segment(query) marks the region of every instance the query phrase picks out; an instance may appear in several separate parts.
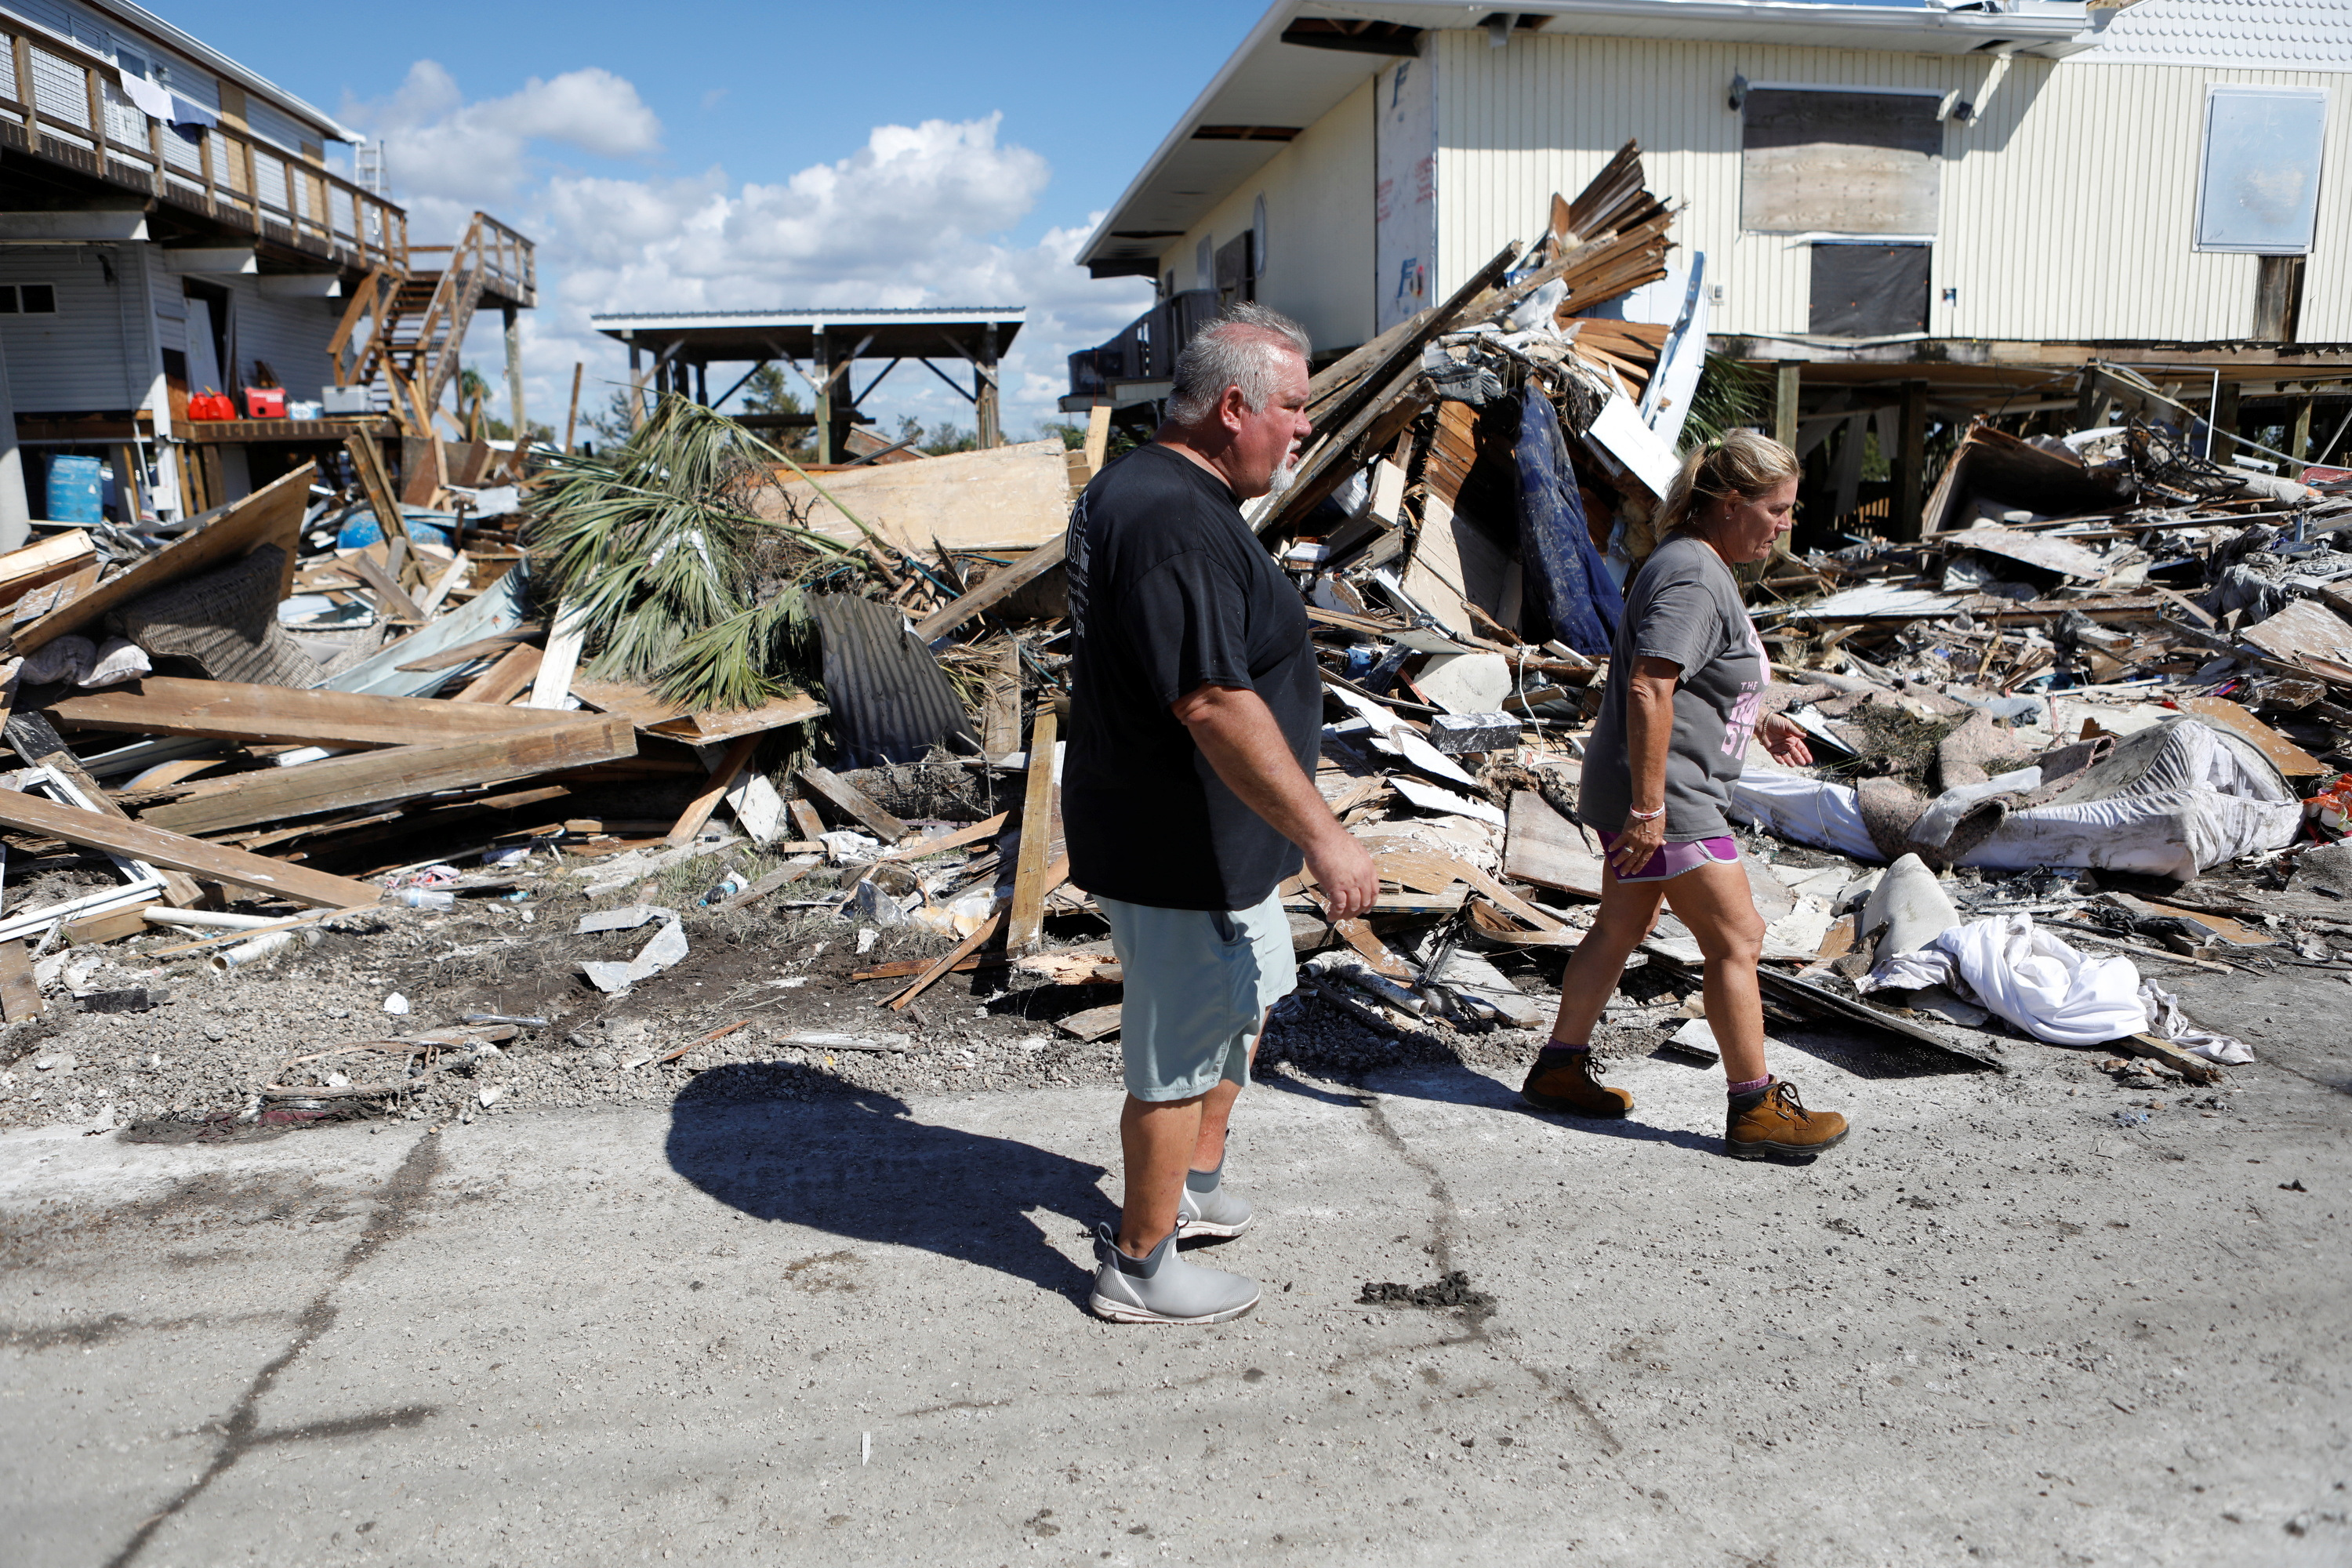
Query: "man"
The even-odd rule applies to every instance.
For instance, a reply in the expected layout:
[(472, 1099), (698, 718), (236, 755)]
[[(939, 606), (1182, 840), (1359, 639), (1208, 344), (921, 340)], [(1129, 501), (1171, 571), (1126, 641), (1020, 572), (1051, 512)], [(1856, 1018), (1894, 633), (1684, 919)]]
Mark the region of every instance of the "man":
[(1126, 1192), (1119, 1232), (1098, 1226), (1092, 1310), (1117, 1321), (1204, 1323), (1238, 1318), (1259, 1300), (1254, 1279), (1187, 1263), (1175, 1249), (1178, 1234), (1230, 1239), (1250, 1226), (1252, 1209), (1223, 1182), (1226, 1125), (1271, 1005), (1297, 984), (1287, 923), (1275, 888), (1307, 864), (1338, 920), (1369, 909), (1378, 883), (1368, 852), (1339, 825), (1312, 784), (1321, 723), (1321, 686), (1301, 599), (1241, 518), (1240, 502), (1269, 493), (1308, 433), (1306, 333), (1279, 312), (1244, 303), (1205, 326), (1179, 355), (1165, 421), (1150, 442), (1105, 468), (1074, 508), (1067, 549), (1074, 641), (1071, 734), (1064, 765), (1063, 814), (1073, 880), (1091, 892), (1109, 922), (1126, 978), (1121, 1032), (1128, 1094), (1120, 1121)]

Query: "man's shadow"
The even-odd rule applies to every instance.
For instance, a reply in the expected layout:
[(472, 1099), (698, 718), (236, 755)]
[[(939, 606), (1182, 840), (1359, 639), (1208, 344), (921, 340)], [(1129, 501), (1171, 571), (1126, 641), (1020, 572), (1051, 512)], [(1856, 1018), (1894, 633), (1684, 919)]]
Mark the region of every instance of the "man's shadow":
[[(816, 1073), (824, 1087), (815, 1100), (777, 1099), (776, 1067), (738, 1063), (702, 1073), (674, 1100), (666, 1152), (673, 1169), (710, 1196), (756, 1218), (786, 1222), (848, 1237), (916, 1248), (998, 1270), (1077, 1300), (1092, 1277), (1051, 1245), (1033, 1211), (1044, 1210), (1089, 1230), (1097, 1220), (1117, 1221), (1117, 1209), (1099, 1189), (1105, 1168), (1016, 1142), (919, 1121), (900, 1099)], [(809, 1069), (792, 1069), (803, 1083)]]

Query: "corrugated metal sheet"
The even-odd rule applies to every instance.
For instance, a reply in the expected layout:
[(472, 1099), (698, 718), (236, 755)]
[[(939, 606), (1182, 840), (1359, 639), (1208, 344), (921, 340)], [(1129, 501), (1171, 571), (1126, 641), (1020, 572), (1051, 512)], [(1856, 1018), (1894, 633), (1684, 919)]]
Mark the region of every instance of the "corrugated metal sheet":
[(979, 755), (980, 747), (962, 708), (928, 647), (913, 637), (898, 610), (853, 595), (813, 595), (809, 601), (822, 637), (822, 672), (841, 767), (856, 768), (919, 762), (936, 743), (967, 754)]
[[(1941, 222), (1935, 251), (1931, 335), (2026, 340), (2211, 340), (2247, 336), (2252, 325), (2255, 260), (2191, 249), (2206, 82), (2342, 85), (2327, 74), (2063, 64), (2032, 58), (1938, 57), (1744, 45), (1536, 37), (1494, 50), (1482, 33), (1446, 32), (1429, 41), (1439, 68), (1440, 296), (1507, 239), (1533, 237), (1553, 192), (1574, 193), (1629, 136), (1641, 142), (1654, 190), (1690, 205), (1675, 231), (1681, 244), (1708, 254), (1708, 277), (1727, 290), (1711, 329), (1717, 332), (1804, 333), (1808, 314), (1810, 248), (1801, 238), (1740, 233), (1740, 118), (1727, 103), (1731, 79), (1956, 91), (1979, 107), (1974, 122), (1947, 126)], [(2317, 247), (2307, 268), (2301, 336), (2307, 342), (2352, 341), (2352, 259), (2331, 237), (2352, 234), (2352, 112), (2339, 105), (2329, 124)]]

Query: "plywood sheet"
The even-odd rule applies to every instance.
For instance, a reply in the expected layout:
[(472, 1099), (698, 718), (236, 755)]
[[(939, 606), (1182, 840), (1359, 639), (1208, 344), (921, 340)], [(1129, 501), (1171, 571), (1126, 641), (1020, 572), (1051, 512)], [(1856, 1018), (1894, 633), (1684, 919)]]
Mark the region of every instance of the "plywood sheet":
[(1535, 792), (1519, 790), (1510, 798), (1503, 868), (1507, 879), (1585, 898), (1601, 898), (1604, 866), (1597, 836), (1564, 817)]
[(894, 545), (929, 556), (936, 542), (951, 549), (1022, 548), (1038, 546), (1063, 534), (1069, 516), (1068, 464), (1060, 440), (1046, 439), (991, 449), (818, 475), (815, 480), (839, 505), (820, 497), (812, 482), (784, 473), (780, 492), (765, 491), (754, 500), (755, 510), (775, 521), (787, 521), (788, 509), (811, 531), (853, 545), (865, 538), (841, 507)]

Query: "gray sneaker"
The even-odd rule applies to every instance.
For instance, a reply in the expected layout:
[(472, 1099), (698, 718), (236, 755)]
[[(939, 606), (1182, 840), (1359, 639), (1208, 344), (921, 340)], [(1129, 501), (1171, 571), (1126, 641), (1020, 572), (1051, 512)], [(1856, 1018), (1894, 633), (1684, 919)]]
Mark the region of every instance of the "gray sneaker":
[(1095, 1237), (1098, 1268), (1088, 1306), (1099, 1316), (1119, 1322), (1207, 1324), (1230, 1321), (1246, 1314), (1259, 1302), (1260, 1289), (1255, 1279), (1188, 1263), (1176, 1250), (1176, 1239), (1188, 1227), (1180, 1217), (1177, 1228), (1142, 1259), (1129, 1258), (1119, 1250), (1109, 1225), (1097, 1225)]
[[(1222, 1166), (1215, 1173), (1189, 1173), (1180, 1201), (1180, 1224), (1186, 1238), (1228, 1239), (1241, 1236), (1254, 1223), (1254, 1211), (1248, 1202), (1222, 1186)], [(1197, 1184), (1205, 1180), (1208, 1184), (1205, 1189)]]

